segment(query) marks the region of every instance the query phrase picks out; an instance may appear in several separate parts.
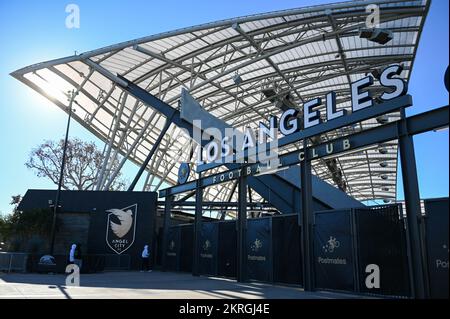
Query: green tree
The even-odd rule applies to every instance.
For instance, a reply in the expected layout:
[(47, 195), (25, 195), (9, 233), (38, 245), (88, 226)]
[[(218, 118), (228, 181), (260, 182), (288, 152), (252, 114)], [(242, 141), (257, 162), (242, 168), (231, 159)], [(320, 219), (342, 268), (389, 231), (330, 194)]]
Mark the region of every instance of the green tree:
[(42, 246), (48, 241), (50, 235), (49, 231), (51, 228), (53, 215), (49, 209), (36, 209), (28, 211), (19, 211), (17, 208), (21, 200), (22, 196), (18, 195), (13, 197), (10, 203), (13, 207), (13, 210), (11, 214), (6, 216), (1, 216), (0, 221), (0, 235), (1, 241), (6, 243), (5, 248), (11, 251), (26, 250), (32, 250), (36, 251), (45, 247), (43, 247), (37, 247), (38, 243)]
[(8, 216), (0, 215), (0, 242), (5, 242), (10, 236), (10, 223), (8, 219)]

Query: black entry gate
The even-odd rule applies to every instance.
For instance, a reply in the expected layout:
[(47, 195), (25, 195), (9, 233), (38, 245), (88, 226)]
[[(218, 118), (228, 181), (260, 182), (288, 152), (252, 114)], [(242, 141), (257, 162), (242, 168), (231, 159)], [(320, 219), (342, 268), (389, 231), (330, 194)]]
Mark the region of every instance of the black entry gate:
[(247, 270), (248, 278), (263, 281), (273, 281), (272, 251), (272, 239), (271, 235), (272, 229), (272, 220), (269, 216), (265, 218), (249, 219), (247, 225), (247, 236), (246, 240), (247, 244)]
[[(356, 235), (356, 239), (358, 246), (358, 273), (360, 278), (359, 283), (359, 290), (362, 292), (398, 296), (410, 296), (411, 293), (409, 275), (406, 234), (405, 219), (400, 218), (401, 206), (385, 206), (376, 208), (360, 209), (355, 210)], [(369, 274), (367, 269), (371, 265), (375, 265), (379, 268), (380, 274), (380, 288), (368, 288), (366, 284), (366, 279)]]
[(426, 260), (429, 285), (428, 290), (430, 298), (448, 299), (449, 295), (449, 208), (449, 198), (441, 198), (443, 199), (424, 200), (425, 209), (424, 228), (423, 236), (425, 240), (424, 244), (426, 248)]
[(219, 223), (215, 222), (202, 223), (200, 243), (201, 241), (199, 261), (200, 259), (200, 273), (206, 275), (218, 275), (218, 253), (219, 249), (218, 245), (219, 227)]
[[(410, 270), (408, 259), (406, 222), (401, 213), (402, 209), (400, 205), (385, 205), (358, 209), (323, 211), (314, 213), (313, 229), (314, 285), (316, 289), (334, 290), (403, 297), (411, 297)], [(249, 279), (268, 282), (276, 282), (303, 285), (302, 258), (300, 251), (301, 227), (298, 226), (297, 215), (280, 215), (272, 217), (249, 219), (247, 223), (246, 240), (246, 267)], [(424, 244), (427, 248), (427, 255), (430, 297), (445, 298), (448, 294), (448, 199), (425, 201), (427, 212), (424, 230)], [(220, 221), (202, 223), (200, 242), (200, 274), (236, 278), (237, 272), (237, 226), (235, 221)], [(173, 226), (169, 228), (166, 252), (166, 270), (192, 272), (193, 252), (193, 224)]]
[(272, 227), (273, 271), (273, 281), (276, 282), (292, 284), (303, 285), (303, 281), (302, 264), (300, 249), (300, 229), (297, 224), (298, 215), (280, 215), (272, 217)]
[(401, 205), (388, 205), (384, 206), (348, 210), (319, 212), (315, 213), (314, 236), (314, 247), (315, 283), (317, 288), (358, 292), (381, 295), (400, 296), (407, 297), (411, 295), (406, 235), (405, 221), (401, 216)]
[(355, 291), (356, 274), (355, 276), (354, 237), (354, 233), (352, 225), (352, 210), (343, 210), (341, 211), (331, 211), (319, 212), (315, 214), (314, 231), (314, 255), (315, 277), (315, 285), (317, 288), (338, 290), (351, 291)]

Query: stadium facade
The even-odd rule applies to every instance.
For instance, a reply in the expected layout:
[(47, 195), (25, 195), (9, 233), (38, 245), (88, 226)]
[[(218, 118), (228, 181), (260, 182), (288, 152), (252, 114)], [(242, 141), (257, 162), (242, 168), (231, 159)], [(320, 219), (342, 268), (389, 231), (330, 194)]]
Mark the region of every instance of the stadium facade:
[[(235, 277), (241, 282), (249, 279), (300, 284), (306, 289), (331, 289), (421, 298), (448, 294), (448, 287), (432, 286), (448, 274), (448, 257), (436, 257), (428, 246), (443, 245), (444, 235), (437, 239), (431, 236), (446, 220), (448, 233), (448, 215), (442, 214), (449, 200), (425, 202), (427, 218), (444, 222), (423, 223), (414, 154), (413, 135), (448, 126), (448, 106), (409, 118), (405, 117), (405, 108), (414, 106), (407, 89), (422, 31), (431, 1), (380, 0), (347, 2), (267, 13), (220, 21), (150, 36), (55, 60), (32, 65), (16, 71), (12, 75), (53, 102), (103, 142), (105, 159), (95, 185), (87, 194), (96, 204), (80, 207), (66, 191), (61, 200), (61, 216), (70, 211), (95, 211), (102, 221), (91, 223), (87, 235), (106, 230), (106, 239), (86, 239), (92, 253), (127, 255), (121, 248), (112, 247), (108, 236), (119, 237), (121, 233), (108, 228), (130, 215), (135, 223), (137, 211), (129, 206), (146, 199), (127, 199), (140, 179), (144, 180), (141, 194), (149, 193), (148, 209), (138, 214), (150, 214), (152, 220), (126, 244), (132, 246), (135, 238), (145, 236), (158, 253), (154, 262), (167, 270), (192, 271), (194, 275), (207, 274)], [(238, 151), (235, 145), (230, 146), (235, 161), (199, 162), (207, 158), (215, 139), (219, 150), (222, 144), (210, 133), (207, 140), (195, 140), (195, 132), (205, 133), (205, 128), (212, 127), (223, 133), (228, 128), (245, 135), (248, 130), (260, 128), (263, 122), (268, 127), (277, 120), (283, 129), (277, 130), (277, 165), (261, 172), (260, 161), (251, 163), (247, 148), (237, 162)], [(139, 165), (140, 170), (120, 203), (100, 203), (97, 194), (107, 191), (127, 160)], [(47, 204), (41, 192), (29, 191), (21, 205), (24, 210)], [(402, 165), (406, 214), (396, 202), (398, 160)], [(366, 280), (368, 265), (376, 265), (381, 273), (381, 287), (367, 287)], [(379, 23), (371, 26), (369, 19), (374, 7), (380, 10)], [(122, 209), (119, 221), (110, 221), (111, 208)], [(181, 220), (192, 222), (187, 225), (173, 226)], [(385, 204), (377, 207), (365, 206), (373, 202)], [(113, 170), (111, 163), (118, 160), (121, 164)], [(66, 98), (69, 91), (75, 92), (70, 101)], [(273, 150), (263, 142), (260, 149)], [(203, 129), (195, 124), (196, 119), (202, 121)], [(432, 260), (442, 260), (440, 268)]]

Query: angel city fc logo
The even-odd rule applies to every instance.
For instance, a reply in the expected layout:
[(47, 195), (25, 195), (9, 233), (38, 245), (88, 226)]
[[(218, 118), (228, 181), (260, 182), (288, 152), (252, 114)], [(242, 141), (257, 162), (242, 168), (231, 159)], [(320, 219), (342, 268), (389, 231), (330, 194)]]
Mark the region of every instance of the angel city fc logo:
[(137, 209), (137, 204), (136, 204), (120, 209), (113, 208), (105, 211), (108, 213), (107, 222), (106, 237), (106, 241), (108, 245), (112, 250), (118, 254), (120, 254), (124, 252), (130, 248), (134, 242), (135, 238), (136, 227)]
[(324, 252), (329, 253), (333, 253), (335, 249), (340, 247), (340, 243), (335, 237), (331, 236), (327, 242), (322, 248)]

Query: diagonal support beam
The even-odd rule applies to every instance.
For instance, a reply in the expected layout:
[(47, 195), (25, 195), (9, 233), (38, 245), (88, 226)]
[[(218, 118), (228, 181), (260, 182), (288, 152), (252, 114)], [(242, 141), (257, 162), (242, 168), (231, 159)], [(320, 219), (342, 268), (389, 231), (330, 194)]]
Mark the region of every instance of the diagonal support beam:
[(157, 139), (153, 145), (152, 148), (144, 162), (141, 166), (133, 181), (132, 182), (127, 191), (133, 191), (142, 174), (145, 170), (148, 164), (159, 146), (164, 136), (172, 123), (172, 117), (168, 118), (165, 125)]
[[(182, 64), (167, 58), (161, 54), (156, 53), (149, 50), (138, 45), (134, 45), (133, 49), (139, 52), (147, 55), (155, 59), (158, 59), (183, 70), (191, 74), (191, 78), (193, 76), (198, 77), (204, 81), (206, 81), (207, 77), (198, 73), (193, 72), (191, 68)], [(228, 90), (224, 89), (221, 85), (214, 82), (210, 83), (219, 90), (231, 96), (238, 101), (248, 107), (248, 104), (243, 99), (239, 98), (237, 93), (235, 94)], [(174, 77), (176, 80), (177, 78), (175, 75)], [(184, 86), (181, 82), (180, 85)]]
[[(117, 77), (128, 84), (122, 88), (131, 95), (145, 103), (164, 115), (166, 117), (171, 119), (171, 123), (173, 123), (179, 127), (188, 131), (191, 137), (194, 129), (192, 124), (182, 119), (179, 111), (154, 96), (125, 78), (120, 76)], [(283, 186), (292, 190), (273, 190), (272, 198), (278, 198), (282, 202), (278, 205), (274, 202), (274, 206), (284, 213), (290, 213), (294, 211), (293, 207), (288, 206), (292, 199), (288, 195), (286, 198), (286, 194), (291, 194), (295, 191), (293, 187), (287, 183), (283, 183)], [(274, 176), (264, 176), (264, 178), (254, 177), (249, 179), (249, 186), (252, 186), (253, 180), (258, 184), (254, 186), (259, 186), (264, 185), (272, 179), (281, 180), (281, 178)], [(237, 167), (237, 164), (226, 164), (229, 169)], [(210, 141), (203, 141), (202, 143), (206, 145)]]
[[(266, 175), (262, 176), (253, 176), (248, 179), (248, 186), (252, 187), (257, 192), (265, 199), (269, 201), (276, 209), (283, 213), (292, 213), (297, 211), (296, 202), (292, 199), (299, 196), (300, 189), (296, 186), (286, 181), (284, 177), (277, 175)], [(192, 137), (194, 129), (193, 125), (187, 121), (182, 119), (180, 112), (168, 104), (159, 99), (125, 78), (119, 76), (122, 82), (126, 80), (127, 84), (123, 89), (131, 95), (153, 108), (167, 117), (172, 119), (171, 122), (181, 128), (186, 130)], [(228, 169), (236, 169), (240, 164), (229, 163), (225, 165)], [(319, 188), (330, 186), (321, 180), (318, 184)], [(209, 141), (202, 141), (202, 145), (206, 145)], [(347, 198), (351, 198), (344, 193), (341, 194)], [(317, 198), (318, 201), (324, 201), (325, 199)]]
[[(270, 56), (267, 56), (265, 59), (267, 62), (275, 71), (287, 84), (302, 102), (304, 102), (302, 97), (296, 89), (285, 75), (279, 68), (272, 60)], [(232, 28), (247, 40), (251, 45), (253, 47), (259, 52), (262, 52), (260, 45), (254, 41), (254, 39), (250, 36), (240, 27), (238, 23), (232, 24)]]

